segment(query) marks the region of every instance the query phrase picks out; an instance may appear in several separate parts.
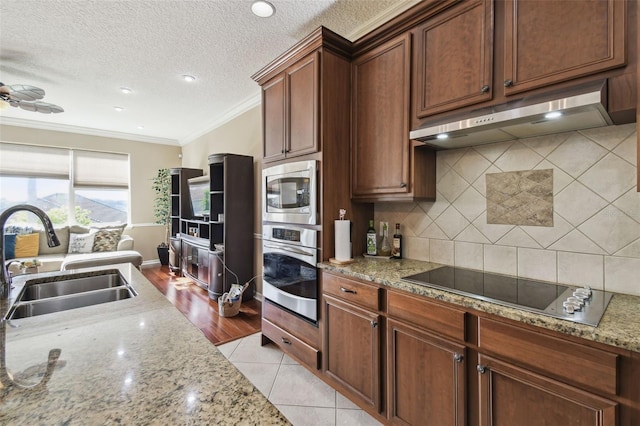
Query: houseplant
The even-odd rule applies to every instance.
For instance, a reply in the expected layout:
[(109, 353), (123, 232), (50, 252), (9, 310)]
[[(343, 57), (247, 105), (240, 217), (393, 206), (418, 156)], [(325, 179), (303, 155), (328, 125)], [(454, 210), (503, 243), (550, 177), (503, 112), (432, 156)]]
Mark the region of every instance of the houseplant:
[(169, 229), (171, 209), (171, 179), (170, 170), (166, 168), (158, 169), (157, 175), (153, 179), (152, 187), (155, 192), (154, 210), (154, 214), (157, 224), (162, 224), (165, 228), (165, 239), (157, 247), (158, 255), (161, 265), (169, 265)]

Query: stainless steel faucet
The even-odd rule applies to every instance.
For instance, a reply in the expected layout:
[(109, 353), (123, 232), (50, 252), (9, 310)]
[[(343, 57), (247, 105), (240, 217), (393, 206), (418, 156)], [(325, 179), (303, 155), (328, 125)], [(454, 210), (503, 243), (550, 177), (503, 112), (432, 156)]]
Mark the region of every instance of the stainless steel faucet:
[(12, 214), (18, 211), (28, 211), (35, 214), (41, 220), (45, 227), (45, 231), (49, 248), (50, 247), (60, 246), (60, 242), (55, 232), (51, 221), (44, 211), (34, 206), (25, 204), (9, 207), (0, 214), (0, 258), (2, 262), (0, 269), (0, 299), (8, 299), (11, 288), (11, 278), (7, 270), (4, 248), (4, 231), (5, 223)]

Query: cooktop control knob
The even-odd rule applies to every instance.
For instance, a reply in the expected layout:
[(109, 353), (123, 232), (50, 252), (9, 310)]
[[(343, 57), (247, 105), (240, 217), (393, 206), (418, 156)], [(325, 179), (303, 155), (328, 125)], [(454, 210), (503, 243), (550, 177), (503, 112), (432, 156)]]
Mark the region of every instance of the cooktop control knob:
[(574, 296), (577, 293), (581, 295), (584, 295), (586, 299), (587, 298), (591, 297), (592, 293), (591, 289), (588, 287), (585, 287), (581, 288), (577, 288), (574, 292)]
[(578, 297), (572, 296), (571, 296), (566, 299), (567, 303), (568, 302), (574, 303), (580, 306), (580, 307), (584, 306), (584, 300)]
[(582, 305), (580, 303), (572, 301), (565, 301), (564, 303), (563, 301), (563, 306), (566, 312), (572, 314), (576, 311), (580, 311), (582, 309)]

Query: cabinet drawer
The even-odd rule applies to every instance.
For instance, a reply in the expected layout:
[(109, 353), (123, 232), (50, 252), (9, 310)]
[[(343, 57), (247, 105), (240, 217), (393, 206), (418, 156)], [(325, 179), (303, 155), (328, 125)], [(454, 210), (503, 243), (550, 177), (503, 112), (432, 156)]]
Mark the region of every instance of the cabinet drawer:
[(322, 277), (323, 292), (334, 296), (340, 299), (374, 310), (380, 310), (380, 288), (360, 282), (326, 273)]
[(464, 311), (438, 304), (417, 296), (398, 293), (390, 291), (387, 294), (387, 311), (389, 316), (406, 321), (429, 330), (461, 341), (465, 341), (465, 322), (466, 314)]
[(267, 299), (263, 299), (262, 306), (262, 315), (263, 319), (267, 319), (271, 323), (295, 336), (300, 340), (312, 347), (320, 348), (321, 344), (321, 337), (319, 328), (275, 305)]
[(280, 347), (287, 353), (292, 355), (310, 368), (319, 369), (320, 367), (320, 351), (310, 346), (286, 331), (267, 320), (263, 318), (262, 323), (262, 334), (267, 337)]
[(557, 338), (485, 318), (479, 318), (479, 330), (478, 343), (481, 351), (489, 351), (499, 357), (553, 376), (566, 382), (577, 384), (614, 395), (618, 392), (617, 377), (618, 355), (613, 353)]

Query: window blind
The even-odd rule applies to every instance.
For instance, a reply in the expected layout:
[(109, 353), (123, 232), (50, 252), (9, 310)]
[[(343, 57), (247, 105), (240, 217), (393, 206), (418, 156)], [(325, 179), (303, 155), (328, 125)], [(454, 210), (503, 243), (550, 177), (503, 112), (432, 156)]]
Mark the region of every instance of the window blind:
[(0, 143), (0, 175), (7, 176), (38, 177), (69, 179), (69, 150), (65, 149), (27, 145), (4, 143)]
[(99, 187), (128, 188), (129, 176), (129, 159), (127, 154), (120, 154), (75, 150), (74, 151), (73, 184), (76, 188), (81, 187)]

